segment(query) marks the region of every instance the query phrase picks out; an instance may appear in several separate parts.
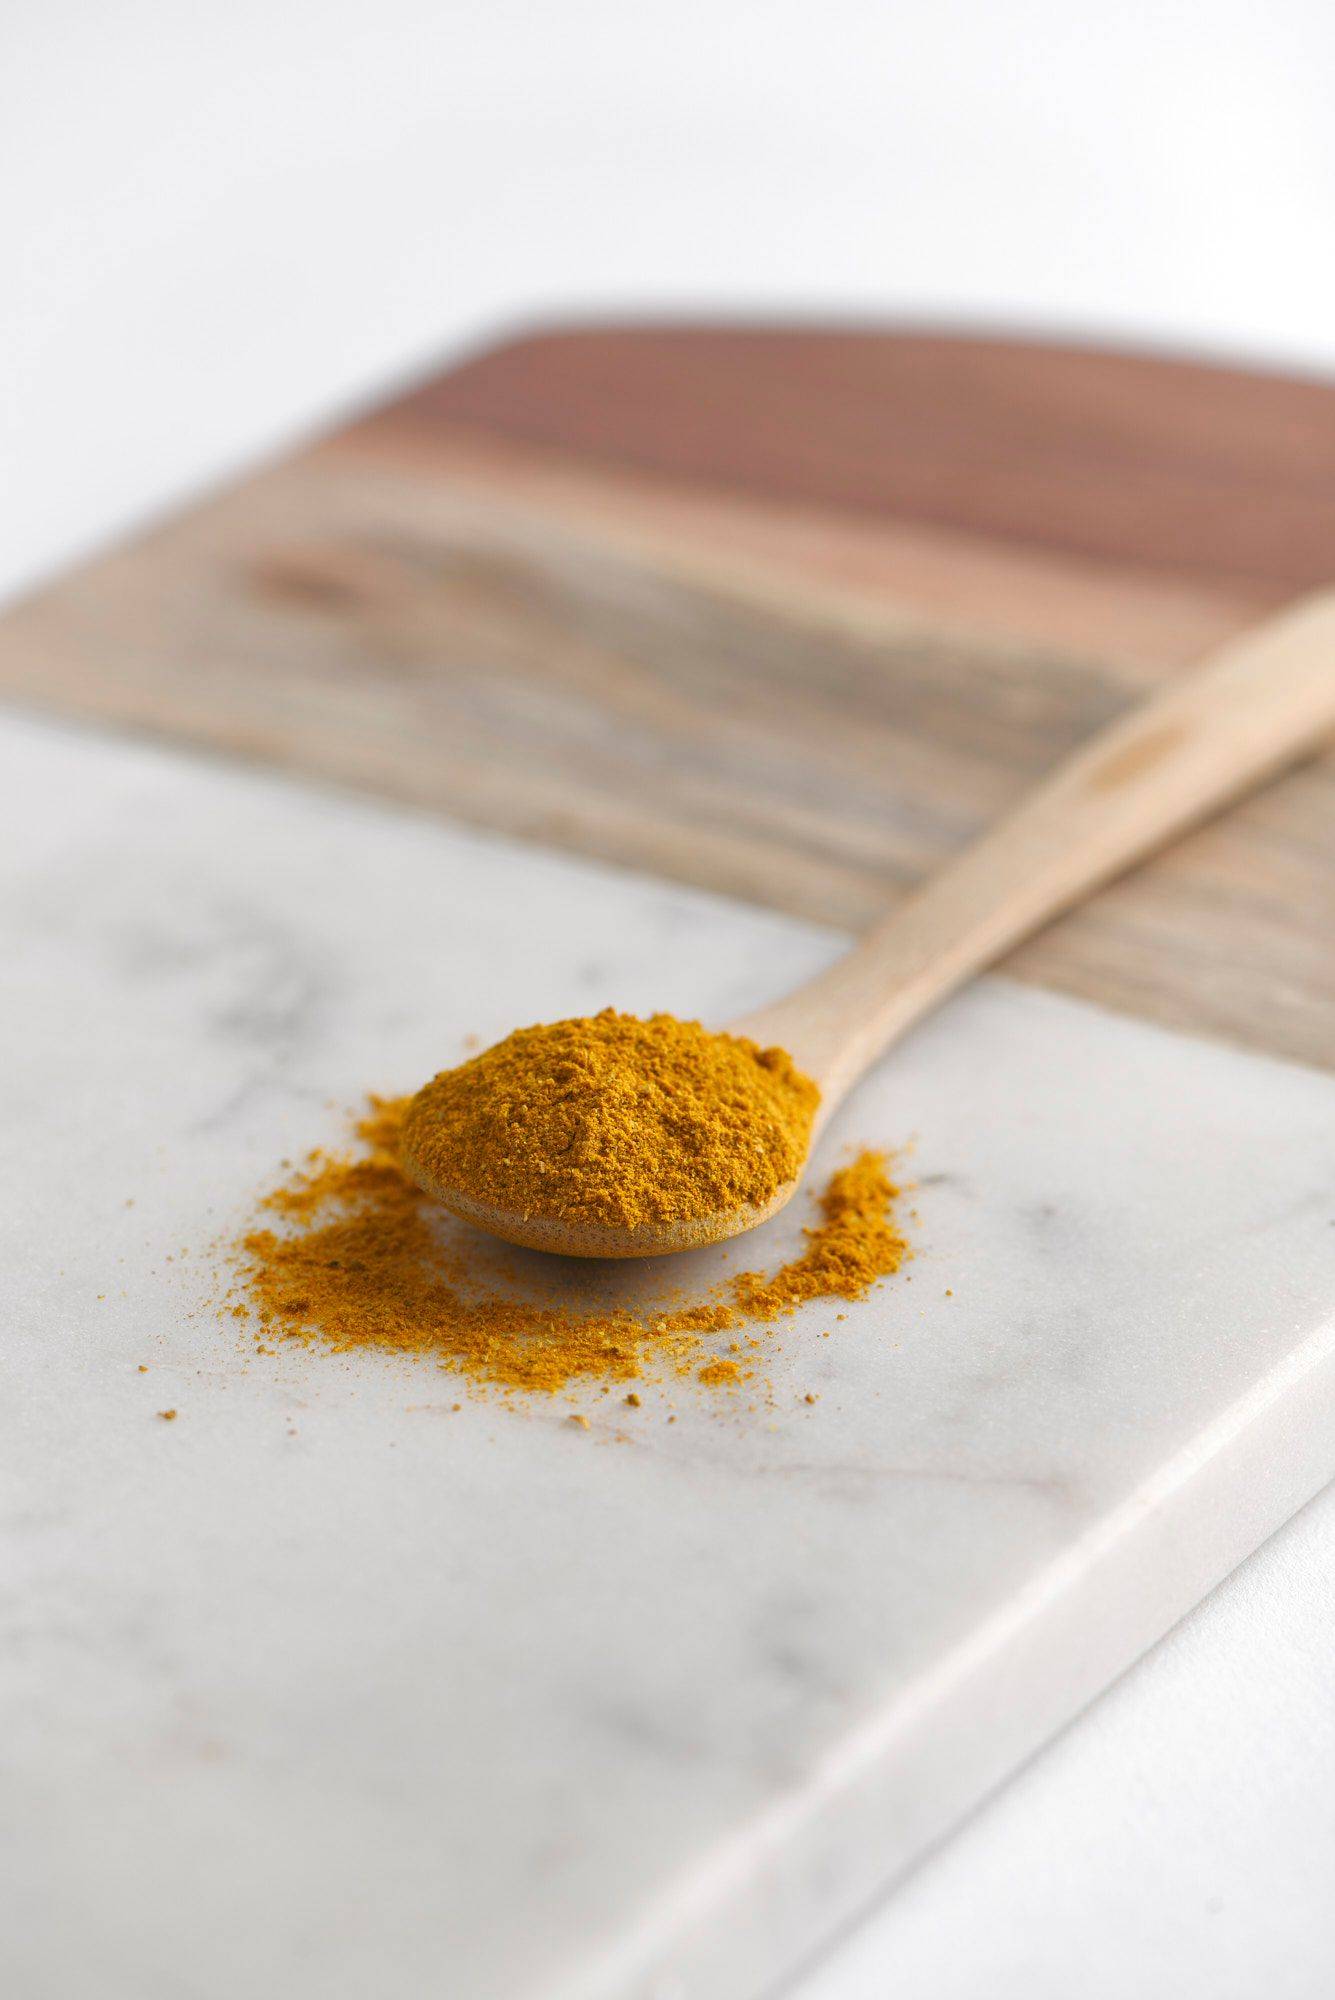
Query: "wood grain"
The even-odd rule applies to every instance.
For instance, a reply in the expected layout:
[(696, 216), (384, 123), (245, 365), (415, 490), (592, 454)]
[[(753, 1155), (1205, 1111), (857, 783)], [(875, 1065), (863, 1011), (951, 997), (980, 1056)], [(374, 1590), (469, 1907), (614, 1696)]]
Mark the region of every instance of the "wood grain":
[[(861, 925), (969, 838), (1060, 756), (1187, 660), (1335, 566), (1335, 392), (1322, 386), (1124, 357), (916, 337), (638, 332), (527, 341), (424, 388), (17, 606), (0, 624), (0, 687), (19, 699), (216, 747), (847, 925)], [(1328, 759), (1293, 775), (1039, 937), (1007, 963), (1016, 976), (1307, 1061), (1335, 1067), (1335, 768)]]
[(640, 327), (567, 331), (501, 346), (390, 406), (377, 421), (424, 436), (439, 424), (475, 424), (486, 431), (698, 484), (847, 513), (900, 518), (1165, 571), (1278, 585), (1290, 595), (1328, 579), (1335, 542), (1335, 394), (1327, 385), (1259, 372), (1035, 342), (808, 330)]

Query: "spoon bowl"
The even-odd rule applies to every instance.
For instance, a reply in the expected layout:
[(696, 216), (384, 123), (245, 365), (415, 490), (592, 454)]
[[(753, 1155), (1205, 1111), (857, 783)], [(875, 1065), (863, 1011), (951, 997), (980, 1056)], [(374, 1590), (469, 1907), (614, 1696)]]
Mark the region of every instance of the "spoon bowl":
[(657, 1257), (705, 1247), (745, 1233), (768, 1220), (786, 1205), (800, 1186), (800, 1175), (782, 1184), (768, 1203), (760, 1207), (749, 1205), (693, 1219), (620, 1226), (538, 1215), (523, 1215), (500, 1209), (414, 1172), (413, 1178), (444, 1207), (467, 1223), (491, 1235), (526, 1248), (571, 1257), (589, 1259), (632, 1259)]

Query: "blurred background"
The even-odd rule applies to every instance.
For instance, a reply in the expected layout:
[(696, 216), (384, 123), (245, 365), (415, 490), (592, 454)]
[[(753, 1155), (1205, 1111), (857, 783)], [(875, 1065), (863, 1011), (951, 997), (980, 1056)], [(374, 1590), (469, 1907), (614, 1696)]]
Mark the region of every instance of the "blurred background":
[[(1079, 0), (581, 0), (325, 1), (9, 0), (0, 9), (0, 258), (5, 275), (0, 396), (0, 592), (11, 594), (410, 376), (513, 331), (565, 319), (698, 316), (1029, 329), (1328, 372), (1335, 366), (1335, 11), (1326, 0), (1083, 3)], [(943, 1997), (991, 1990), (1035, 1996), (1143, 1992), (1146, 1963), (1165, 1993), (1316, 1995), (1330, 1966), (1329, 1859), (1335, 1839), (1332, 1580), (1335, 1505), (1327, 1494), (1270, 1544), (963, 1834), (804, 1990), (814, 2000), (869, 2000), (891, 1989)]]
[(149, 0), (10, 0), (0, 11), (0, 245), (6, 277), (0, 416), (0, 589), (10, 590), (411, 372), (516, 327), (567, 316), (700, 313), (875, 320), (888, 316), (1111, 336), (1316, 369), (1335, 362), (1335, 130), (1330, 115), (1335, 13), (1323, 0), (1088, 3), (1081, 0), (650, 0), (265, 1), (182, 7)]

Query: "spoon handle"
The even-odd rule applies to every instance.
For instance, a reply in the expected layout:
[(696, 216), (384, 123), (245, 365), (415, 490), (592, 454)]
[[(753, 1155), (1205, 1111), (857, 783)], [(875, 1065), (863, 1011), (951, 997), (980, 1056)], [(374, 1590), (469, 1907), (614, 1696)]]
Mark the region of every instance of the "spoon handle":
[(1204, 665), (1102, 730), (1003, 819), (817, 979), (736, 1026), (762, 1042), (779, 1042), (821, 1083), (827, 1112), (888, 1045), (957, 986), (1075, 903), (1176, 836), (1318, 747), (1335, 729), (1335, 590), (1309, 598), (1221, 648)]

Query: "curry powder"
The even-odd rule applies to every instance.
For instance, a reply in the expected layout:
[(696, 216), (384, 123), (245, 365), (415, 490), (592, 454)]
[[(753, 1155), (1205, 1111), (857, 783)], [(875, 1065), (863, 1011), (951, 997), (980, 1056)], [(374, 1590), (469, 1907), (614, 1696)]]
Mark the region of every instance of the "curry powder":
[[(802, 1255), (768, 1276), (752, 1270), (727, 1278), (693, 1301), (674, 1294), (658, 1310), (626, 1305), (620, 1266), (603, 1298), (586, 1293), (585, 1302), (542, 1303), (516, 1290), (515, 1271), (529, 1286), (559, 1260), (497, 1253), (474, 1232), (452, 1221), (406, 1174), (400, 1161), (404, 1130), (414, 1099), (373, 1100), (354, 1124), (355, 1147), (346, 1153), (315, 1152), (261, 1199), (260, 1215), (233, 1248), (238, 1287), (225, 1303), (257, 1319), (260, 1345), (276, 1337), (318, 1342), (337, 1351), (378, 1348), (431, 1360), (475, 1382), (509, 1391), (556, 1391), (585, 1382), (606, 1385), (648, 1377), (690, 1376), (709, 1387), (730, 1388), (754, 1378), (761, 1365), (761, 1342), (744, 1328), (783, 1318), (808, 1300), (860, 1298), (910, 1253), (894, 1219), (895, 1188), (882, 1154), (866, 1153), (831, 1178)], [(735, 1334), (721, 1355), (709, 1343)]]
[(799, 1072), (786, 1052), (660, 1013), (643, 1020), (607, 1009), (592, 1017), (525, 1028), (427, 1084), (409, 1103), (401, 1137), (409, 1170), (429, 1192), (459, 1192), (485, 1207), (529, 1218), (622, 1227), (696, 1220), (744, 1206), (762, 1207), (802, 1170), (819, 1095), (816, 1084)]

